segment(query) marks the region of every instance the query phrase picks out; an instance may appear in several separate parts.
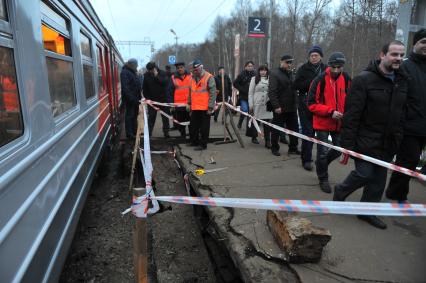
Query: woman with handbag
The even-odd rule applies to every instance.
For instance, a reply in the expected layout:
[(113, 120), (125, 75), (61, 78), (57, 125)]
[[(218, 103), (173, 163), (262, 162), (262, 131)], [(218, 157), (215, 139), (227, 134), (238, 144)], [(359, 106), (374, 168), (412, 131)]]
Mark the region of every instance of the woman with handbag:
[[(257, 75), (251, 79), (249, 87), (249, 110), (250, 114), (260, 119), (270, 122), (273, 117), (272, 109), (271, 104), (268, 110), (267, 105), (270, 104), (268, 95), (269, 77), (269, 71), (267, 66), (263, 65), (258, 68)], [(265, 147), (269, 149), (271, 146), (271, 128), (267, 125), (264, 124), (264, 129)], [(252, 124), (248, 131), (247, 135), (252, 137), (252, 143), (259, 144), (259, 142), (257, 139), (257, 132), (253, 124)]]

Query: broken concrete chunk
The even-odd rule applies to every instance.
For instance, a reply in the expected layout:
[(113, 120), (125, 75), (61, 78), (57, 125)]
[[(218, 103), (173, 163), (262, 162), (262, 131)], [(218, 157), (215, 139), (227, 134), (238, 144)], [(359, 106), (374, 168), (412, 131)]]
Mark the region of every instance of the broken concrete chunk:
[(318, 262), (321, 258), (323, 247), (331, 240), (331, 234), (329, 230), (313, 226), (311, 221), (305, 218), (298, 217), (294, 214), (289, 214), (288, 212), (278, 211), (273, 211), (267, 210), (267, 223), (269, 228), (278, 244), (287, 254), (290, 263)]

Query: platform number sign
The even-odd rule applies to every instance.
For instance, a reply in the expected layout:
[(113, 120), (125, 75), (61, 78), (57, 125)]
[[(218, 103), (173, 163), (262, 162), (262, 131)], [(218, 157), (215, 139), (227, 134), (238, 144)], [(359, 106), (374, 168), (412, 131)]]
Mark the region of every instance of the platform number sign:
[(170, 58), (168, 60), (169, 64), (175, 64), (176, 62), (176, 56), (172, 55), (171, 55), (167, 58)]
[(266, 37), (267, 27), (267, 18), (257, 17), (249, 17), (248, 20), (248, 37), (254, 37), (261, 38)]

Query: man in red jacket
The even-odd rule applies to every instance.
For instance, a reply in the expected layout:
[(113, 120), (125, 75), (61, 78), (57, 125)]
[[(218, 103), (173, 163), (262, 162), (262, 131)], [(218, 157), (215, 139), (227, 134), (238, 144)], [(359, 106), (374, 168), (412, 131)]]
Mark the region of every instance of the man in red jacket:
[[(346, 93), (350, 85), (350, 78), (348, 74), (342, 71), (346, 60), (342, 52), (335, 52), (330, 56), (326, 70), (315, 78), (310, 87), (308, 102), (309, 109), (313, 114), (313, 127), (316, 133), (317, 139), (327, 143), (330, 135), (334, 145), (340, 145), (339, 136), (344, 110)], [(326, 193), (331, 193), (331, 187), (328, 178), (328, 165), (341, 154), (334, 150), (330, 150), (326, 147), (321, 145), (317, 145), (317, 149), (316, 170), (321, 190)]]

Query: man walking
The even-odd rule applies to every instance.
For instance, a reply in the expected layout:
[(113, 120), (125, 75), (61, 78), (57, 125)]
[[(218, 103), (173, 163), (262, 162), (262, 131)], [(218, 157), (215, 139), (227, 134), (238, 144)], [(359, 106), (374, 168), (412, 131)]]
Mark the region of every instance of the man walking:
[[(385, 161), (390, 162), (397, 151), (402, 137), (402, 130), (407, 91), (407, 77), (400, 69), (405, 48), (401, 41), (393, 41), (383, 46), (380, 55), (380, 59), (372, 62), (366, 69), (353, 79), (350, 92), (347, 96), (341, 134), (341, 147)], [(336, 185), (333, 200), (338, 201), (344, 201), (348, 196), (359, 188), (365, 187), (361, 198), (361, 202), (380, 202), (385, 188), (387, 169), (378, 165), (359, 159), (355, 159), (355, 168), (342, 183)], [(377, 228), (386, 229), (387, 225), (377, 217), (361, 215), (357, 218), (367, 222)]]
[(216, 87), (213, 75), (204, 70), (203, 66), (200, 60), (193, 60), (193, 77), (191, 82), (191, 86), (187, 110), (191, 110), (190, 129), (190, 134), (191, 146), (198, 146), (193, 150), (202, 150), (206, 149), (209, 136), (211, 113), (212, 115), (216, 96)]
[[(346, 94), (350, 84), (350, 76), (342, 70), (346, 61), (344, 54), (340, 52), (335, 52), (330, 57), (328, 61), (328, 66), (325, 71), (314, 79), (310, 88), (308, 101), (309, 109), (313, 114), (313, 129), (315, 130), (317, 139), (327, 143), (330, 135), (334, 145), (340, 146), (339, 135), (344, 111)], [(326, 193), (331, 193), (331, 189), (328, 178), (328, 165), (335, 159), (340, 156), (340, 152), (334, 150), (318, 144), (317, 147), (316, 170), (321, 190)]]
[[(298, 104), (299, 119), (301, 124), (302, 134), (310, 137), (314, 137), (315, 133), (313, 129), (313, 117), (307, 106), (309, 88), (314, 78), (325, 70), (326, 66), (322, 62), (323, 52), (320, 46), (315, 45), (308, 51), (308, 61), (300, 67), (297, 71), (294, 84), (297, 91), (299, 91)], [(313, 169), (312, 162), (312, 151), (313, 143), (302, 139), (301, 156), (302, 165), (305, 170), (311, 171)]]
[[(167, 102), (167, 95), (168, 79), (166, 73), (162, 70), (157, 67), (154, 62), (149, 62), (146, 66), (147, 71), (144, 75), (143, 94), (146, 99), (152, 100), (158, 102)], [(148, 107), (148, 117), (149, 135), (152, 136), (152, 132), (154, 127), (157, 115), (157, 111), (152, 107)], [(169, 138), (169, 119), (161, 114), (164, 137)], [(165, 107), (158, 107), (168, 114), (169, 108)]]
[[(280, 63), (280, 67), (271, 72), (269, 79), (268, 95), (273, 109), (273, 118), (272, 123), (281, 127), (285, 124), (291, 130), (298, 132), (298, 125), (296, 105), (296, 93), (293, 84), (293, 78), (291, 68), (293, 61), (293, 57), (289, 55), (285, 55), (281, 57)], [(273, 155), (277, 156), (281, 155), (279, 151), (280, 147), (278, 142), (280, 136), (279, 131), (272, 129), (271, 138), (271, 151)], [(290, 140), (288, 154), (301, 154), (297, 147), (299, 142), (295, 136), (290, 136)]]
[[(422, 150), (426, 144), (426, 29), (422, 29), (415, 33), (413, 43), (413, 50), (410, 54), (408, 59), (402, 64), (402, 69), (407, 72), (409, 78), (407, 98), (407, 107), (404, 128), (404, 135), (396, 159), (396, 165), (415, 170), (419, 160)], [(406, 201), (409, 191), (409, 186), (410, 176), (394, 171), (392, 174), (386, 193), (386, 197), (390, 199), (402, 202)]]
[(121, 92), (123, 100), (125, 107), (125, 125), (126, 137), (129, 139), (134, 139), (136, 135), (137, 123), (137, 118), (139, 106), (139, 102), (141, 98), (141, 84), (137, 74), (137, 70), (138, 64), (136, 59), (129, 59), (123, 68), (120, 75), (121, 83)]
[[(175, 64), (176, 71), (171, 77), (171, 81), (172, 81), (171, 85), (172, 101), (175, 103), (179, 103), (186, 104), (188, 100), (191, 84), (192, 77), (190, 73), (186, 71), (184, 62), (179, 62)], [(190, 120), (189, 114), (184, 107), (178, 107), (176, 108), (171, 108), (174, 112), (175, 119), (181, 122), (186, 122)], [(179, 130), (181, 135), (185, 140), (186, 137), (186, 126), (176, 124), (176, 126)]]

